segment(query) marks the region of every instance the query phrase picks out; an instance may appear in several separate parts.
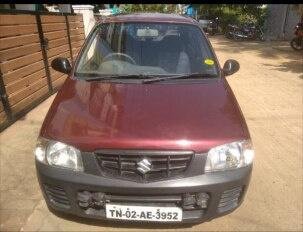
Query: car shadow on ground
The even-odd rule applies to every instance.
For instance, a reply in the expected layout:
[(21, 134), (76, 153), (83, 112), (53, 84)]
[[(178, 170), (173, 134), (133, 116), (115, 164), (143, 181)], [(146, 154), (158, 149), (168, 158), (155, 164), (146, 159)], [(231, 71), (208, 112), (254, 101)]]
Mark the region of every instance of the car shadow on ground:
[[(258, 56), (266, 60), (271, 59), (285, 59), (290, 61), (281, 62), (279, 65), (274, 65), (266, 63), (265, 66), (268, 66), (279, 71), (287, 72), (291, 72), (299, 74), (299, 78), (303, 79), (303, 51), (294, 51), (290, 46), (288, 41), (272, 41), (268, 42), (254, 41), (236, 41), (230, 40), (221, 35), (216, 38), (216, 36), (212, 37), (213, 43), (217, 45), (215, 50), (218, 51), (233, 53), (246, 52), (256, 52)], [(220, 40), (218, 42), (217, 40), (220, 36)]]
[(195, 224), (191, 223), (185, 224), (168, 223), (158, 224), (160, 223), (142, 222), (133, 222), (127, 221), (123, 222), (115, 221), (109, 221), (96, 219), (84, 218), (59, 212), (52, 210), (54, 209), (48, 208), (54, 215), (62, 219), (71, 221), (92, 226), (107, 227), (111, 227), (129, 229), (181, 229), (185, 229), (192, 228)]

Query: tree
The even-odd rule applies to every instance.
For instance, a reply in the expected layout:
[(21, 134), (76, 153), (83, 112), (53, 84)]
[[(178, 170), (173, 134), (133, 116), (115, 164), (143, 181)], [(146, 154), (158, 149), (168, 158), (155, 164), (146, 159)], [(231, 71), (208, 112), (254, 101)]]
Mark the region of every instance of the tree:
[(263, 4), (200, 4), (199, 8), (199, 13), (200, 17), (212, 19), (212, 18), (219, 17), (220, 25), (224, 31), (229, 23), (236, 24), (246, 22), (252, 22), (256, 23), (260, 26), (263, 26), (265, 20), (266, 12), (267, 11)]
[(140, 12), (151, 12), (168, 13), (174, 13), (176, 10), (176, 5), (172, 4), (124, 4), (124, 5), (120, 7), (122, 8), (123, 12), (129, 13)]

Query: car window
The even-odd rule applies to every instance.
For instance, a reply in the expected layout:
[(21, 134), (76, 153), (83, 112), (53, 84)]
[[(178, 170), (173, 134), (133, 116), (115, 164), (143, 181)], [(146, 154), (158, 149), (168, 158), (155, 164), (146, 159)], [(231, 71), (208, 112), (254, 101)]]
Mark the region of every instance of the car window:
[(85, 74), (114, 75), (171, 75), (199, 73), (213, 75), (217, 75), (218, 71), (218, 66), (205, 38), (198, 26), (183, 24), (161, 23), (106, 23), (98, 26), (85, 47), (76, 66), (76, 74), (85, 77)]

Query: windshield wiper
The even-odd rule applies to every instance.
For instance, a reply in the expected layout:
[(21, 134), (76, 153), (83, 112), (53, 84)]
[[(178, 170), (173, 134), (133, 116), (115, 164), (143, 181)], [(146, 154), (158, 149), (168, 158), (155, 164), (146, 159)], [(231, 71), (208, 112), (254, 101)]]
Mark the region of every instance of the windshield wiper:
[(84, 79), (87, 81), (94, 81), (103, 80), (120, 79), (129, 79), (136, 78), (140, 79), (142, 78), (146, 78), (146, 77), (140, 74), (136, 75), (108, 75), (92, 74), (94, 75), (89, 74), (89, 75), (86, 76), (92, 76)]
[(85, 73), (87, 74), (77, 75), (82, 79), (89, 82), (92, 81), (114, 80), (133, 79), (143, 79), (141, 83), (151, 83), (155, 82), (168, 80), (173, 79), (177, 79), (198, 78), (213, 78), (217, 76), (218, 75), (210, 74), (206, 74), (196, 73), (188, 74), (172, 75), (168, 75), (144, 74), (129, 74), (121, 75), (123, 74), (111, 75), (104, 75), (96, 73)]
[(188, 74), (176, 75), (161, 77), (156, 77), (151, 79), (143, 80), (142, 83), (150, 83), (162, 81), (176, 79), (180, 79), (201, 78), (201, 79), (206, 78), (213, 78), (218, 76), (214, 74), (207, 74), (195, 73), (191, 73), (193, 74)]
[(157, 75), (153, 75), (137, 74), (118, 75), (103, 75), (95, 73), (89, 73), (91, 74), (87, 74), (88, 78), (86, 78), (83, 80), (90, 81), (107, 80), (115, 80), (120, 79), (118, 80), (129, 79), (140, 79), (153, 78), (157, 77)]

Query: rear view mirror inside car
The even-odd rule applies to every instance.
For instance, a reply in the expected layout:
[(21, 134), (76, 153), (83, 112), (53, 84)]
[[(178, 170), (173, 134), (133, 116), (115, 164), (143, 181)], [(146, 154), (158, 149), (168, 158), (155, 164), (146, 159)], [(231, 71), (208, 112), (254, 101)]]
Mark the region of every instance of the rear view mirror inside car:
[(159, 34), (158, 30), (154, 29), (145, 28), (143, 29), (138, 29), (137, 32), (137, 36), (140, 37), (157, 37)]

